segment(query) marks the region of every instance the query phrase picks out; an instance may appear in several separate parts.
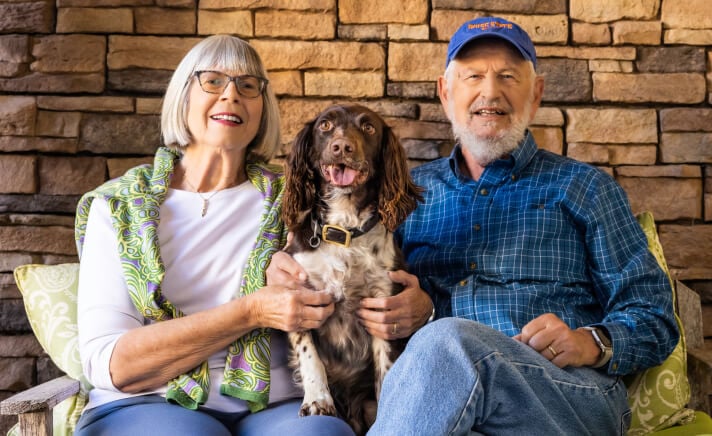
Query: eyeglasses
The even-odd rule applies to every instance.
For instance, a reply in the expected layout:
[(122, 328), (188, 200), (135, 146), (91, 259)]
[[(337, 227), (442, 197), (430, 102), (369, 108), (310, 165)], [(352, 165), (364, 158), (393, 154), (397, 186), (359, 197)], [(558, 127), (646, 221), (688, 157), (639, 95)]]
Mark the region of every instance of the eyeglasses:
[(262, 94), (269, 80), (264, 78), (250, 75), (230, 76), (221, 72), (207, 70), (205, 71), (197, 71), (194, 73), (197, 77), (202, 90), (208, 93), (218, 94), (222, 94), (231, 81), (234, 82), (238, 93), (242, 96), (248, 98), (255, 98)]

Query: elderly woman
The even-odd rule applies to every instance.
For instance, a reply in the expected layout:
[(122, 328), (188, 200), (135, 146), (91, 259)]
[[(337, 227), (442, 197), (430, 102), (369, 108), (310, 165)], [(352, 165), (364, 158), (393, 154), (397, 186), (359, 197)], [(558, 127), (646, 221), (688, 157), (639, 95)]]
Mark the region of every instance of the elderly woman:
[(80, 353), (86, 379), (93, 385), (87, 406), (77, 426), (77, 435), (104, 434), (150, 435), (353, 434), (342, 420), (325, 416), (298, 417), (302, 393), (295, 383), (287, 363), (288, 345), (285, 332), (319, 327), (333, 311), (331, 297), (326, 293), (294, 290), (278, 286), (265, 286), (264, 272), (272, 253), (283, 247), (286, 232), (279, 218), (283, 178), (276, 168), (266, 165), (279, 146), (278, 108), (259, 56), (245, 41), (229, 36), (212, 36), (197, 44), (179, 64), (167, 88), (161, 118), (163, 140), (168, 147), (158, 149), (153, 165), (138, 166), (84, 196), (78, 206), (76, 229), (77, 243), (81, 259), (78, 308)]

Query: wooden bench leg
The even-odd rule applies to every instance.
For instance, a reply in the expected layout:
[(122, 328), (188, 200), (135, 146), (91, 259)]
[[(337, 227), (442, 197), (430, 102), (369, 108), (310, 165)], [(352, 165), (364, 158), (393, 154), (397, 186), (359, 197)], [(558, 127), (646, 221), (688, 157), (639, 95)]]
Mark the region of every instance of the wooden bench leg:
[(52, 435), (53, 430), (52, 415), (52, 409), (45, 409), (39, 411), (22, 413), (18, 415), (20, 436), (45, 436)]

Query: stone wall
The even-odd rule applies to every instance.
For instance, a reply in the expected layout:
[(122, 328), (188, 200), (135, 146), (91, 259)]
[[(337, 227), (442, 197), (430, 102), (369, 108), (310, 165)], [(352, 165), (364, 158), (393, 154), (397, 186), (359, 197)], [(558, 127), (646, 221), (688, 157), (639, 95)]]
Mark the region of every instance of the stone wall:
[[(79, 195), (133, 165), (148, 161), (159, 143), (158, 116), (162, 92), (174, 67), (187, 50), (205, 35), (230, 32), (250, 41), (261, 54), (280, 102), (285, 150), (302, 124), (333, 101), (360, 101), (384, 115), (402, 140), (414, 165), (445, 155), (453, 148), (450, 130), (437, 99), (435, 81), (443, 69), (448, 38), (460, 23), (475, 16), (497, 14), (520, 23), (533, 37), (539, 56), (539, 72), (546, 77), (545, 99), (532, 129), (541, 147), (602, 167), (625, 187), (635, 211), (650, 210), (655, 214), (668, 262), (674, 274), (712, 303), (712, 170), (712, 11), (707, 0), (404, 0), (4, 0), (0, 2), (0, 399), (57, 373), (32, 336), (11, 273), (15, 266), (31, 262), (54, 263), (77, 260), (72, 229), (74, 208)], [(708, 335), (712, 335), (712, 306), (706, 306)], [(0, 419), (0, 434), (10, 422)]]

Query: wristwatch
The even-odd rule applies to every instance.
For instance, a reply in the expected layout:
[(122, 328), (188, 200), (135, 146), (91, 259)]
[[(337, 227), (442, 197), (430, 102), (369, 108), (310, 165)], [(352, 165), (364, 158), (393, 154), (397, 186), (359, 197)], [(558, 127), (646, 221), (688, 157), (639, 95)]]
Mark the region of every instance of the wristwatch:
[(601, 351), (599, 359), (592, 367), (595, 368), (600, 368), (607, 364), (610, 360), (613, 354), (612, 343), (606, 332), (603, 328), (587, 326), (582, 328), (589, 331)]

